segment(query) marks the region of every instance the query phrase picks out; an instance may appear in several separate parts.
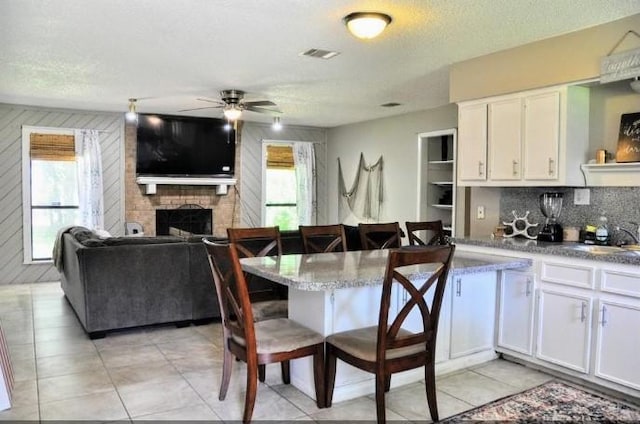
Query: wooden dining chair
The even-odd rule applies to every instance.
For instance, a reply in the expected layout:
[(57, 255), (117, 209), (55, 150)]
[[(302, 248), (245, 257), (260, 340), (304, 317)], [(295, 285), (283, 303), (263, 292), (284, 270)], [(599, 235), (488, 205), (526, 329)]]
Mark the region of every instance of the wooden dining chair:
[[(240, 258), (250, 257), (281, 256), (283, 251), (279, 227), (257, 227), (255, 228), (227, 228), (228, 240), (235, 245)], [(286, 287), (281, 287), (274, 283), (256, 276), (246, 276), (249, 286), (251, 299), (254, 304), (254, 317), (258, 320), (280, 317), (288, 317)]]
[[(434, 221), (410, 222), (405, 223), (409, 245), (444, 245), (448, 244), (441, 220), (436, 220)], [(418, 232), (423, 232), (424, 235), (419, 236)]]
[(319, 408), (325, 407), (324, 364), (324, 336), (286, 318), (278, 318), (255, 322), (247, 285), (239, 260), (238, 253), (234, 244), (217, 244), (204, 239), (204, 243), (207, 251), (222, 315), (224, 349), (222, 377), (218, 400), (224, 400), (229, 386), (233, 364), (233, 357), (245, 362), (247, 366), (247, 375), (243, 422), (251, 422), (257, 392), (258, 368), (267, 364), (280, 362), (283, 367), (292, 359), (313, 356), (314, 381), (316, 390), (316, 403)]
[[(392, 249), (389, 254), (383, 285), (378, 325), (333, 334), (326, 338), (326, 350), (327, 362), (326, 367), (327, 407), (331, 407), (335, 379), (337, 358), (362, 370), (375, 374), (375, 388), (377, 419), (379, 423), (385, 423), (385, 392), (389, 390), (391, 374), (424, 366), (426, 391), (431, 418), (434, 422), (439, 420), (436, 398), (435, 375), (435, 353), (439, 316), (448, 273), (455, 248), (455, 245), (421, 247), (409, 246), (399, 249)], [(429, 264), (433, 272), (424, 279), (424, 283), (415, 285), (403, 272), (407, 265)], [(394, 282), (398, 284), (408, 293), (407, 300), (394, 318), (389, 313), (391, 306)], [(416, 333), (402, 328), (406, 319), (413, 310), (418, 310), (422, 318), (422, 330)], [(434, 295), (430, 305), (426, 303), (425, 294), (435, 284)]]
[(363, 250), (368, 250), (392, 248), (397, 248), (401, 247), (402, 230), (397, 222), (391, 223), (382, 223), (366, 224), (360, 223), (358, 226)]
[(345, 231), (343, 225), (338, 224), (336, 225), (299, 226), (299, 231), (303, 244), (303, 249), (306, 254), (315, 253), (340, 252), (347, 251), (347, 245)]

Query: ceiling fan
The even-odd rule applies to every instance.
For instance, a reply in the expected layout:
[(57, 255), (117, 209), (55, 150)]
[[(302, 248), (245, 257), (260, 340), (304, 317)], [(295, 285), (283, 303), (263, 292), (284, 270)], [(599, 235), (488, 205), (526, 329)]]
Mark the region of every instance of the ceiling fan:
[(214, 100), (203, 98), (198, 98), (197, 100), (216, 104), (215, 106), (211, 106), (181, 110), (178, 112), (183, 112), (206, 109), (213, 108), (222, 108), (225, 118), (229, 121), (234, 121), (240, 118), (243, 111), (248, 111), (260, 113), (275, 114), (281, 113), (276, 104), (268, 100), (246, 101), (244, 99), (245, 92), (240, 90), (231, 89), (229, 90), (224, 90), (220, 92), (221, 100)]

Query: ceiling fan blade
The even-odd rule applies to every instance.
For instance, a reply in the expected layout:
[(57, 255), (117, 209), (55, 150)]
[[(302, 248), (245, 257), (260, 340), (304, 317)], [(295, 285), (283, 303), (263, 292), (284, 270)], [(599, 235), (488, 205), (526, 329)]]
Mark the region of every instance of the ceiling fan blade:
[(244, 105), (244, 110), (261, 113), (268, 113), (275, 114), (282, 113), (279, 109), (275, 108), (270, 108), (272, 109), (252, 106), (248, 106)]
[(197, 98), (197, 100), (206, 102), (218, 104), (220, 105), (224, 105), (225, 103), (219, 100), (214, 100), (203, 98)]
[(246, 107), (253, 106), (277, 106), (276, 104), (271, 101), (265, 100), (261, 100), (263, 101), (246, 101), (242, 102)]
[(218, 108), (223, 107), (221, 106), (209, 106), (207, 107), (194, 108), (188, 109), (179, 110), (176, 112), (183, 112), (199, 110), (207, 109)]

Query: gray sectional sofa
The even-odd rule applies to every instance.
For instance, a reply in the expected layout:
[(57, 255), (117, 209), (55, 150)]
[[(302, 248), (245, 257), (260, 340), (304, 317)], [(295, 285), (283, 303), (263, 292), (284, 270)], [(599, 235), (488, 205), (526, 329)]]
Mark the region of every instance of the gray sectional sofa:
[(187, 325), (193, 321), (206, 320), (221, 317), (205, 250), (200, 238), (185, 239), (178, 237), (115, 237), (101, 240), (84, 227), (75, 227), (61, 235), (61, 285), (65, 295), (90, 338), (104, 337), (106, 331), (124, 328), (163, 323), (174, 323)]

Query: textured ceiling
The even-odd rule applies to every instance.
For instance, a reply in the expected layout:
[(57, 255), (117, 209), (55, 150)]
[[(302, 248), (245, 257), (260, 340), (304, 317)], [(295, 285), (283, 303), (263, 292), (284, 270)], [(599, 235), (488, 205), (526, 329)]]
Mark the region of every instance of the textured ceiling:
[[(621, 18), (640, 12), (640, 0), (370, 0), (0, 0), (0, 102), (51, 107), (125, 112), (128, 97), (139, 97), (139, 112), (175, 113), (179, 110), (206, 106), (197, 97), (218, 98), (220, 89), (247, 90), (249, 100), (271, 99), (281, 108), (283, 123), (328, 127), (441, 106), (448, 103), (448, 66), (452, 63)], [(346, 30), (341, 19), (350, 12), (363, 10), (382, 11), (394, 17), (391, 25), (380, 38), (366, 42), (355, 39)], [(341, 52), (329, 61), (299, 55), (312, 47)], [(221, 116), (217, 108), (188, 113), (195, 116)], [(268, 121), (269, 117), (247, 112), (245, 120)], [(395, 108), (380, 108), (381, 103), (397, 102), (403, 105)]]

